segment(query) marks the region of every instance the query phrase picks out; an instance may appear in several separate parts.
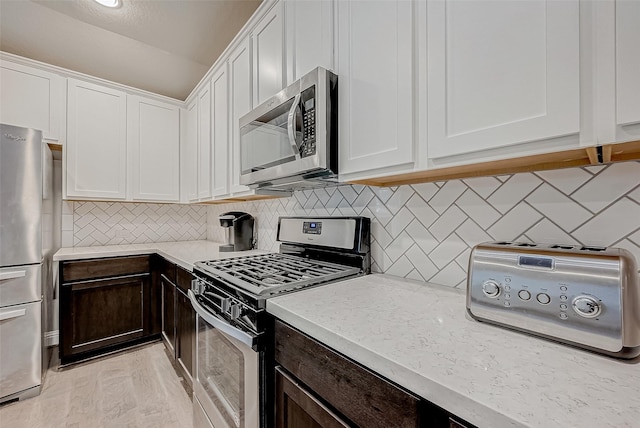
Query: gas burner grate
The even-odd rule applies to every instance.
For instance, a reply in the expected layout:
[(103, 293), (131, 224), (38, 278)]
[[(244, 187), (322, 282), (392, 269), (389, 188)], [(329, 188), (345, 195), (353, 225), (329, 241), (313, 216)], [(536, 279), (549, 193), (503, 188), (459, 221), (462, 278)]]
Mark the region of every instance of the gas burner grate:
[(259, 295), (268, 295), (330, 281), (359, 273), (359, 269), (354, 267), (307, 259), (299, 257), (277, 253), (259, 255), (243, 256), (236, 258), (202, 262), (198, 262), (196, 266), (208, 273), (223, 278), (239, 287)]

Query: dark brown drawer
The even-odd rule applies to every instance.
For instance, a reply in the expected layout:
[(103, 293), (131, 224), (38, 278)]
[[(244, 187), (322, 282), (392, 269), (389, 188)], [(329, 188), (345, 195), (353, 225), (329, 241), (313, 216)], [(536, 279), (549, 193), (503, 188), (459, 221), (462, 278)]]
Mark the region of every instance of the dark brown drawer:
[(150, 256), (144, 255), (142, 256), (134, 256), (68, 261), (63, 262), (61, 270), (63, 283), (83, 280), (104, 278), (146, 273), (150, 273)]
[(384, 428), (393, 427), (420, 427), (420, 399), (402, 390), (370, 371), (276, 319), (275, 328), (275, 357), (276, 361), (353, 423), (359, 426)]
[(177, 286), (186, 294), (191, 287), (191, 280), (194, 278), (191, 272), (186, 270), (179, 266), (176, 269), (176, 282)]
[(176, 277), (176, 265), (168, 260), (164, 258), (159, 256), (157, 264), (158, 263), (157, 267), (159, 274), (164, 275), (170, 281), (175, 285)]

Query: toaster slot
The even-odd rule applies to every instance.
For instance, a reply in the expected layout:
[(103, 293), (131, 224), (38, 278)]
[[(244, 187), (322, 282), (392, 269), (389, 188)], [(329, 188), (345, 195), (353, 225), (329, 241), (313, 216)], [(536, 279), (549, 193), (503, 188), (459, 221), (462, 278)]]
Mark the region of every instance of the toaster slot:
[(572, 245), (564, 245), (557, 244), (553, 245), (549, 248), (556, 249), (561, 249), (570, 250), (574, 248), (574, 246)]
[(606, 247), (588, 246), (584, 246), (579, 249), (583, 251), (601, 252), (606, 250)]

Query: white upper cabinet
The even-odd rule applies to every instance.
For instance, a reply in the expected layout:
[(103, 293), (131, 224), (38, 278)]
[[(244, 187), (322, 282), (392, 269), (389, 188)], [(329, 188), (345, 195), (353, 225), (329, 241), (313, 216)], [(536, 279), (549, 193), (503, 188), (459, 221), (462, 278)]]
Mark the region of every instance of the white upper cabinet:
[(211, 107), (212, 129), (212, 149), (213, 153), (212, 176), (213, 181), (212, 186), (212, 197), (221, 196), (229, 193), (229, 161), (228, 150), (229, 144), (228, 93), (228, 79), (227, 64), (223, 63), (219, 70), (214, 73), (211, 82)]
[(129, 152), (128, 164), (130, 195), (133, 200), (172, 201), (179, 202), (179, 175), (180, 111), (177, 106), (137, 96), (130, 96), (128, 98), (127, 116), (127, 141)]
[(53, 140), (60, 140), (61, 125), (64, 121), (65, 79), (58, 75), (45, 71), (3, 60), (0, 63), (0, 122), (17, 126), (42, 130), (44, 139)]
[(616, 14), (616, 100), (616, 112), (617, 124), (624, 125), (640, 123), (640, 1), (634, 0), (617, 0), (615, 8)]
[(182, 126), (182, 133), (183, 157), (181, 166), (184, 183), (183, 189), (187, 201), (197, 201), (198, 197), (198, 101), (196, 98), (183, 109)]
[(211, 183), (212, 185), (211, 172), (212, 157), (211, 146), (211, 90), (210, 85), (206, 85), (197, 95), (198, 109), (198, 177), (197, 181), (198, 193), (198, 198), (203, 199), (211, 198)]
[(334, 12), (335, 2), (331, 0), (312, 0), (306, 1), (286, 0), (285, 5), (286, 45), (287, 85), (291, 84), (302, 76), (319, 66), (330, 70), (334, 69), (333, 47), (334, 43)]
[(337, 61), (339, 101), (339, 174), (367, 171), (414, 162), (413, 133), (414, 96), (412, 89), (414, 74), (413, 56), (414, 46), (414, 23), (413, 16), (416, 3), (409, 1), (337, 1)]
[(126, 190), (127, 135), (126, 128), (126, 94), (121, 91), (73, 79), (68, 79), (67, 141), (66, 146), (66, 197), (71, 198), (126, 199)]
[(239, 119), (250, 111), (252, 107), (252, 99), (251, 58), (248, 41), (246, 38), (236, 46), (229, 56), (229, 83), (230, 91), (229, 104), (230, 124), (229, 131), (231, 144), (230, 169), (231, 174), (230, 181), (230, 191), (233, 193), (244, 192), (250, 191), (248, 187), (240, 184), (239, 180), (241, 171), (240, 150)]
[(254, 105), (258, 105), (284, 88), (284, 39), (283, 2), (279, 1), (265, 14), (253, 30), (252, 37), (254, 90), (253, 97)]
[(421, 116), (419, 120), (426, 120), (428, 132), (427, 157), (437, 158), (576, 134), (580, 132), (579, 5), (579, 0), (486, 1), (435, 0), (427, 2), (427, 75), (420, 78), (427, 78), (427, 117)]

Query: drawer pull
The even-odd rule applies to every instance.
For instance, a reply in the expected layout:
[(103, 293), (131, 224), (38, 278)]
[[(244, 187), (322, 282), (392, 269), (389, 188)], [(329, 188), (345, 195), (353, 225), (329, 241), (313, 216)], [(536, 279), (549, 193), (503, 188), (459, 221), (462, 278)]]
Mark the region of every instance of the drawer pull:
[(25, 309), (20, 309), (18, 310), (14, 310), (0, 313), (0, 321), (2, 321), (23, 316), (27, 313)]
[(16, 271), (0, 272), (0, 280), (7, 280), (16, 278), (25, 277), (26, 275), (26, 271), (24, 270), (20, 270), (22, 271)]

